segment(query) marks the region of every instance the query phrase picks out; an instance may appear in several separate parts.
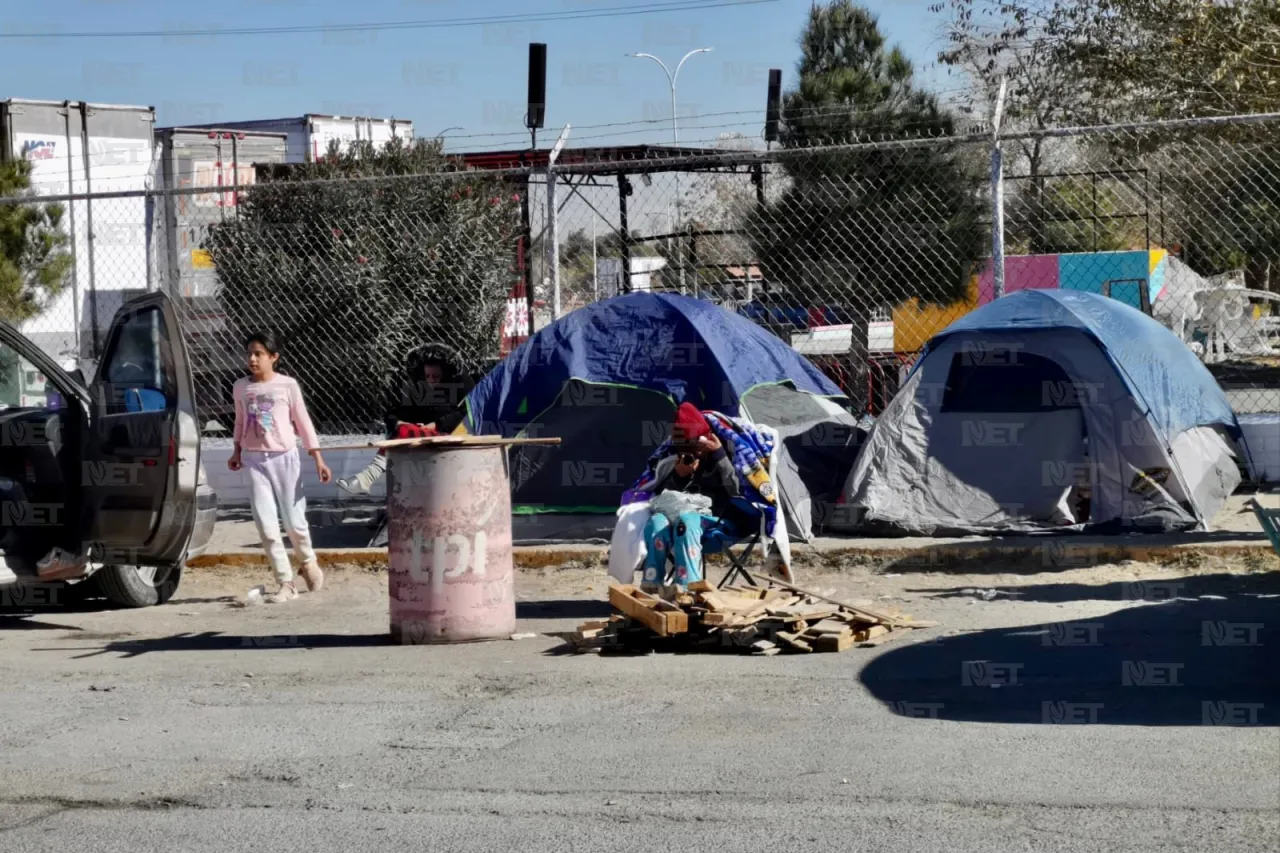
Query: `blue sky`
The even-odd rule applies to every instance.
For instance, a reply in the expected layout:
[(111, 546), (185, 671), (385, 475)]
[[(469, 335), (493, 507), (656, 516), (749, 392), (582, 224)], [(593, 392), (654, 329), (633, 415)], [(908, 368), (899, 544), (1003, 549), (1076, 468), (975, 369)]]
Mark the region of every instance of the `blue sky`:
[[(673, 65), (690, 48), (710, 46), (715, 52), (691, 58), (677, 80), (681, 143), (709, 142), (726, 131), (760, 135), (769, 67), (783, 68), (785, 87), (793, 84), (798, 36), (811, 0), (780, 0), (760, 5), (667, 12), (642, 16), (366, 33), (0, 41), (0, 96), (150, 105), (157, 108), (159, 125), (295, 116), (309, 112), (411, 118), (419, 136), (447, 132), (450, 150), (494, 150), (528, 145), (523, 125), (528, 41), (548, 43), (548, 137), (566, 122), (574, 124), (574, 144), (670, 142), (670, 92), (661, 69), (653, 61), (624, 57), (629, 52), (652, 52)], [(232, 0), (200, 5), (182, 0), (46, 0), (42, 3), (6, 4), (0, 25), (7, 32), (157, 30), (421, 20), (638, 5), (639, 0), (363, 0), (360, 4), (330, 0)], [(927, 8), (931, 0), (868, 0), (890, 40), (900, 43), (925, 74), (944, 88), (956, 87), (945, 76), (922, 68), (933, 61), (937, 45), (937, 19)]]

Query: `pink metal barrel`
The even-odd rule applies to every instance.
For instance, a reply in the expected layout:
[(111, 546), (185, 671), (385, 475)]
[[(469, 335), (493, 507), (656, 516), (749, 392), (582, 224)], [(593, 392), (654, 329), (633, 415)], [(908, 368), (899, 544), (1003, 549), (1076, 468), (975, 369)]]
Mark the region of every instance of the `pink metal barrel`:
[(388, 501), (390, 628), (392, 640), (402, 644), (452, 643), (509, 638), (516, 626), (510, 496), (505, 451), (501, 446), (477, 444), (468, 446), (416, 447), (388, 449)]

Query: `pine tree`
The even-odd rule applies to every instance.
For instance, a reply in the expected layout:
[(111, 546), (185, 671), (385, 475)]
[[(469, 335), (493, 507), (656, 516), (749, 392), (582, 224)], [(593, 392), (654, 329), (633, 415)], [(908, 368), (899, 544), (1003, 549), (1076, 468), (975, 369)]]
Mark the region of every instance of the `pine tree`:
[(850, 0), (832, 0), (812, 6), (802, 39), (798, 86), (784, 96), (781, 143), (788, 150), (781, 161), (788, 187), (777, 201), (763, 206), (747, 225), (767, 282), (783, 288), (787, 305), (829, 309), (855, 327), (849, 365), (855, 376), (853, 394), (863, 392), (867, 358), (867, 325), (873, 311), (916, 297), (925, 302), (947, 305), (964, 296), (977, 261), (986, 251), (981, 200), (982, 170), (976, 151), (960, 152), (940, 139), (905, 145), (872, 145), (808, 152), (803, 149), (896, 138), (946, 137), (954, 132), (954, 121), (933, 95), (916, 87), (913, 66), (898, 48), (889, 46), (872, 13)]
[[(57, 204), (7, 204), (0, 204), (0, 318), (14, 324), (20, 324), (41, 314), (69, 283), (73, 261), (68, 248), (69, 238), (61, 228), (64, 208)], [(22, 160), (0, 162), (0, 198), (36, 197), (30, 189), (30, 164)]]

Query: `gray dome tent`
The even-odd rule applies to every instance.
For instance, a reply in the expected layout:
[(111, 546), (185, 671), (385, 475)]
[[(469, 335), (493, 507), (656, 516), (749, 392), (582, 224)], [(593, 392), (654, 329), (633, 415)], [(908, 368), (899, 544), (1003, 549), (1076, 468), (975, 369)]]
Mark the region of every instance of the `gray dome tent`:
[(896, 398), (877, 421), (849, 476), (844, 497), (856, 527), (930, 534), (1026, 532), (1050, 529), (1151, 530), (1204, 529), (1241, 480), (1240, 467), (1248, 461), (1239, 425), (1221, 389), (1195, 355), (1165, 327), (1131, 307), (1097, 294), (1060, 290), (1027, 290), (1003, 297), (963, 317), (932, 338)]

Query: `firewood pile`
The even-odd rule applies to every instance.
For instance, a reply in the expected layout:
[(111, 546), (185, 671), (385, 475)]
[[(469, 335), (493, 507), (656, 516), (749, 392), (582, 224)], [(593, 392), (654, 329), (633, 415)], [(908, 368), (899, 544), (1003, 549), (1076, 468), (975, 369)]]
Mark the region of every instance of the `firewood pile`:
[(660, 596), (648, 594), (631, 585), (610, 585), (609, 600), (615, 612), (609, 619), (584, 623), (568, 640), (579, 653), (634, 653), (652, 651), (718, 651), (758, 655), (786, 653), (842, 652), (855, 646), (874, 646), (898, 637), (912, 629), (932, 627), (937, 624), (882, 613), (840, 602), (771, 578), (759, 578), (767, 587), (731, 586), (718, 590), (704, 582), (691, 585), (688, 591), (670, 591)]

